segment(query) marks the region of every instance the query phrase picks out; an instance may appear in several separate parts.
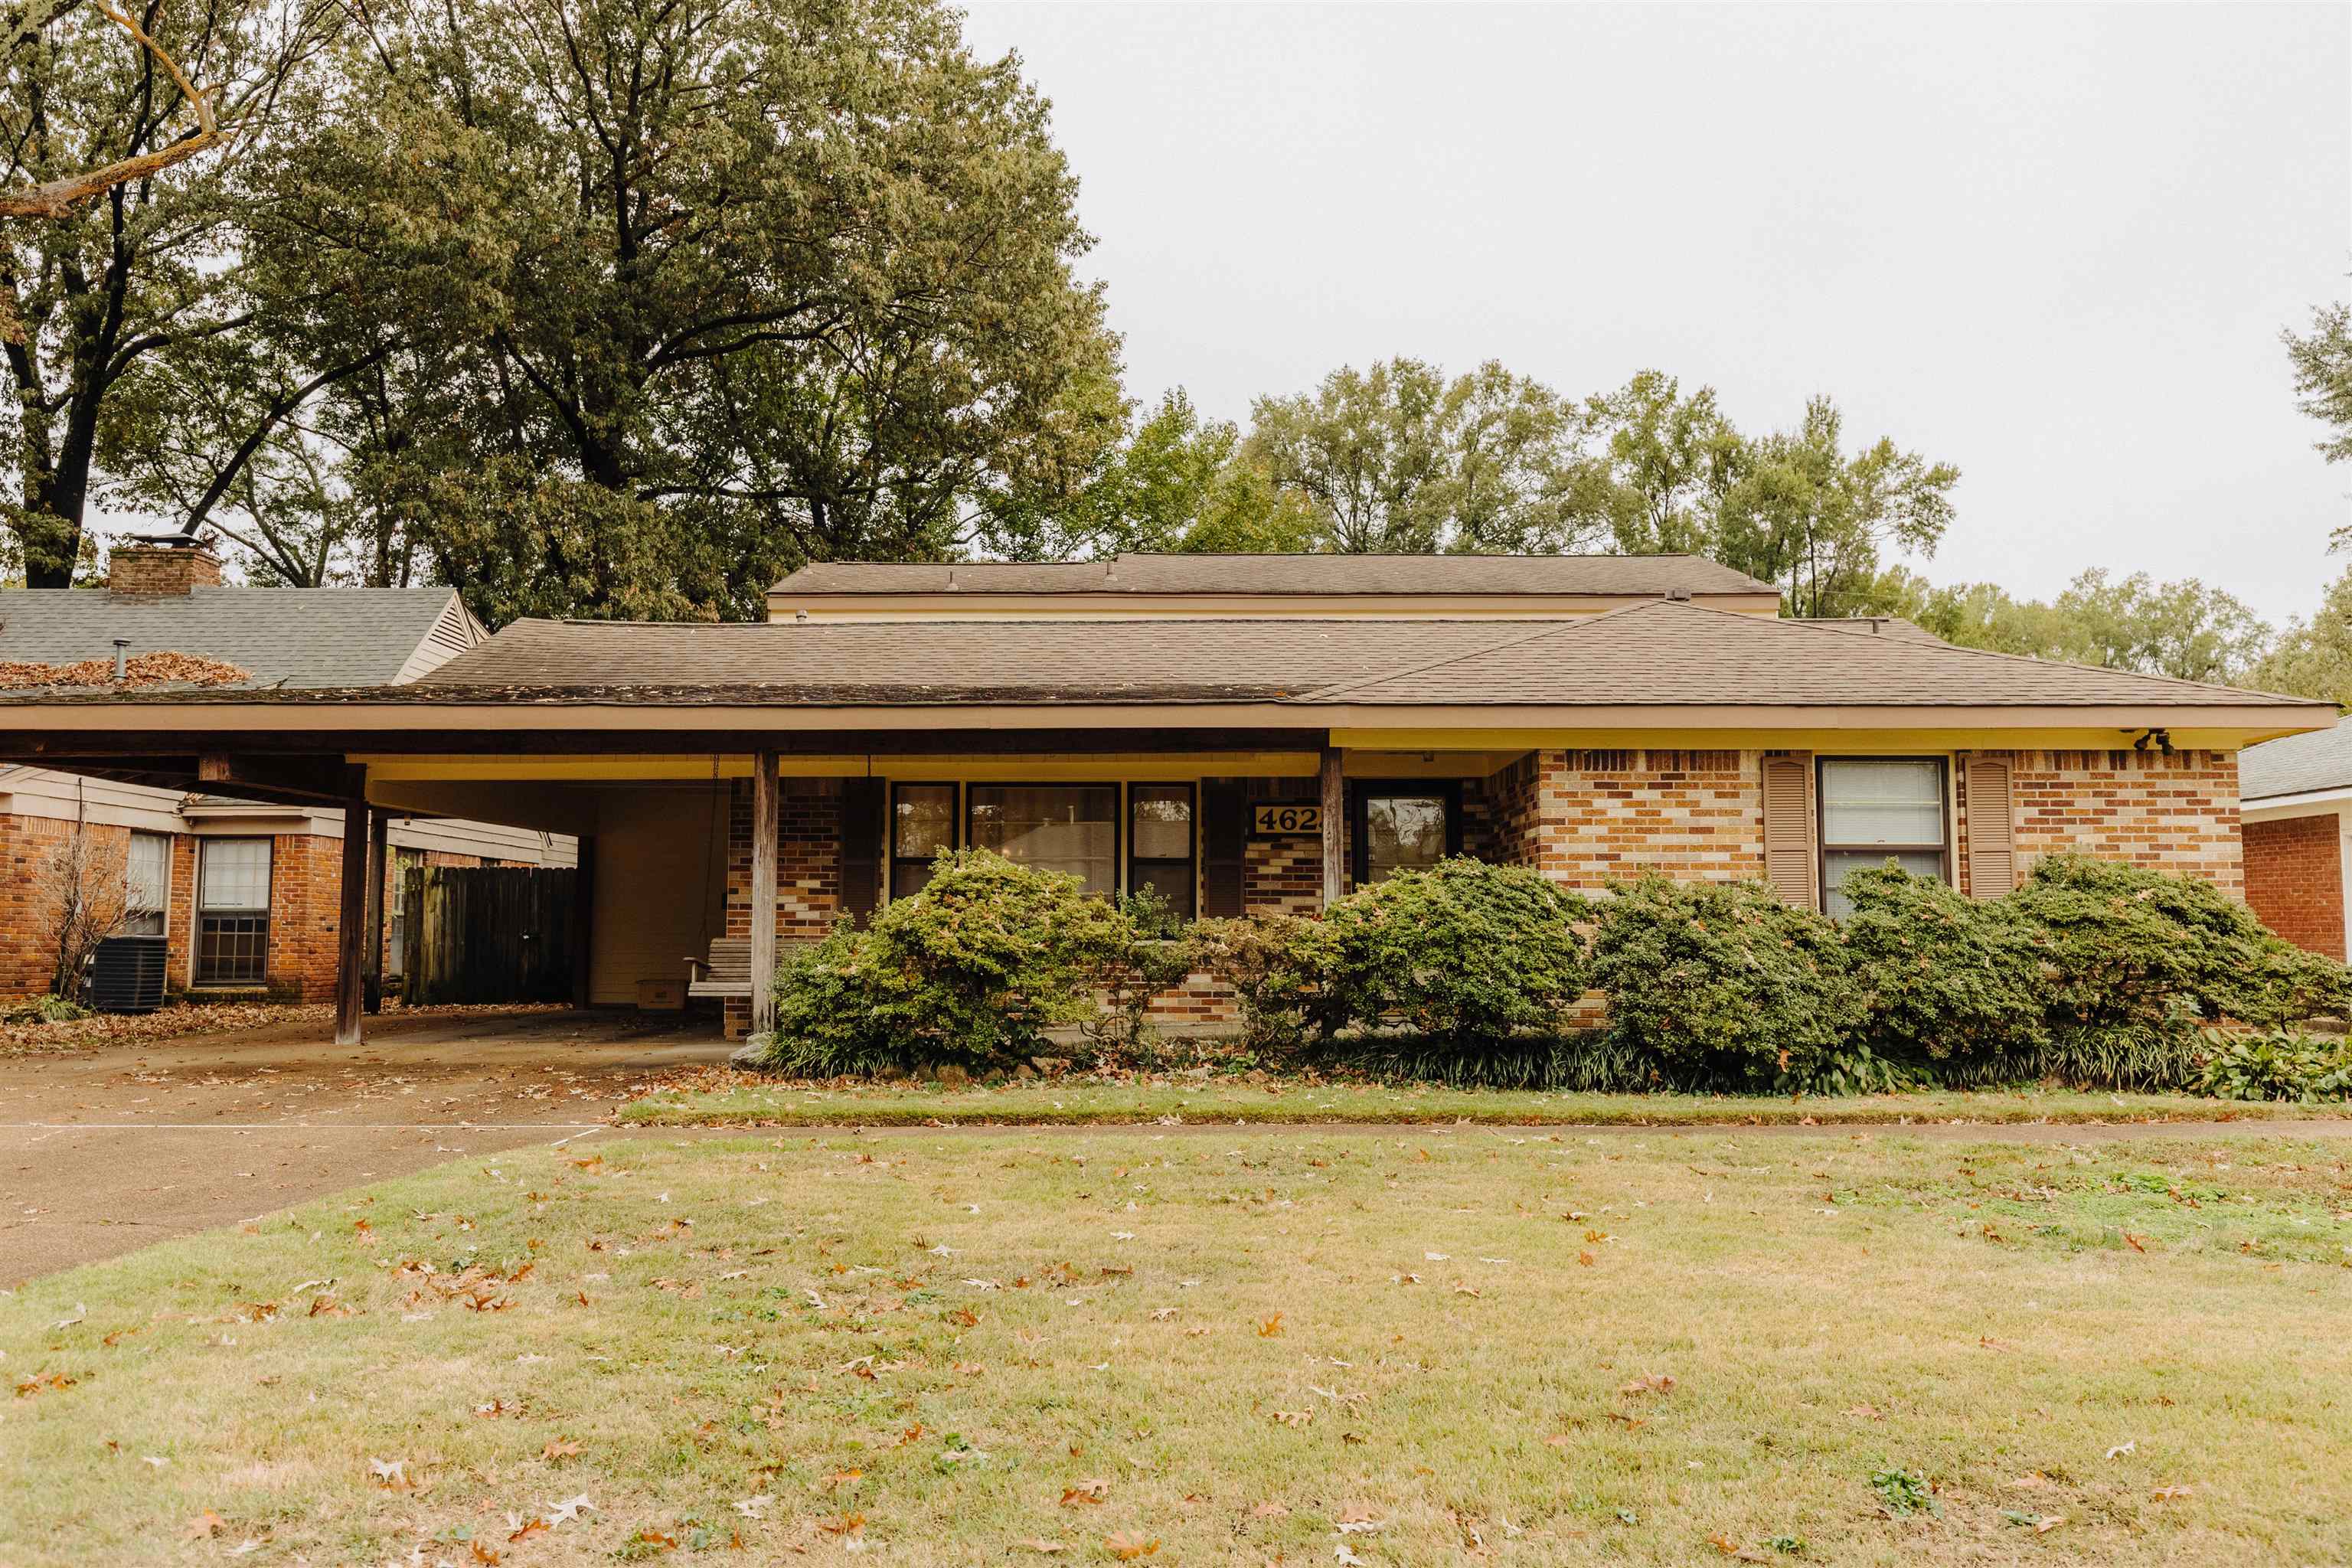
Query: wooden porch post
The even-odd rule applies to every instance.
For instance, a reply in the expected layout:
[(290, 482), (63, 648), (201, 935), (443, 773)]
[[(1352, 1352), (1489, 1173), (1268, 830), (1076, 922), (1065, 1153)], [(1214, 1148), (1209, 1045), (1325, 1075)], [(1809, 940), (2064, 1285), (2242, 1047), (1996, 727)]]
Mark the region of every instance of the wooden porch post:
[(1323, 907), (1328, 910), (1343, 896), (1345, 882), (1344, 866), (1346, 806), (1341, 750), (1327, 743), (1321, 750), (1319, 776), (1320, 795)]
[(384, 886), (388, 851), (389, 814), (379, 811), (372, 813), (368, 846), (365, 933), (367, 944), (363, 961), (363, 1011), (370, 1016), (381, 1014), (383, 997), (383, 931), (386, 902)]
[(590, 1006), (592, 994), (591, 978), (593, 923), (594, 895), (595, 837), (589, 834), (576, 837), (576, 863), (571, 938), (571, 957), (572, 986), (572, 1004), (576, 1009)]
[(369, 807), (365, 798), (365, 769), (352, 769), (343, 822), (335, 996), (336, 1045), (357, 1046), (362, 1039), (362, 951), (366, 936), (368, 901), (367, 876), (370, 855)]
[(773, 976), (776, 965), (779, 787), (777, 753), (765, 750), (755, 752), (752, 780), (750, 966), (751, 985), (751, 1029), (753, 1034), (771, 1032), (774, 1026)]

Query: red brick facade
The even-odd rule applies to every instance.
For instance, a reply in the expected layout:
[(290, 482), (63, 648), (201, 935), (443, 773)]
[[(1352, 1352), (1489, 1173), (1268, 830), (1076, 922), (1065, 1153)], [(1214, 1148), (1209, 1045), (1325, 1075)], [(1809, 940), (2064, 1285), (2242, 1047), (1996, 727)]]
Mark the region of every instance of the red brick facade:
[(2335, 813), (2243, 824), (2246, 898), (2257, 915), (2275, 931), (2299, 946), (2339, 959), (2346, 957), (2346, 917), (2340, 820)]
[[(271, 835), (270, 917), (266, 972), (269, 987), (290, 998), (320, 1002), (332, 997), (340, 912), (341, 840), (315, 834)], [(37, 889), (41, 867), (57, 846), (73, 835), (77, 825), (60, 818), (0, 813), (0, 998), (33, 995), (47, 990), (53, 962), (46, 949), (51, 917)], [(192, 984), (199, 835), (173, 834), (165, 926), (170, 988), (182, 991)], [(82, 829), (118, 857), (127, 851), (130, 827), (91, 823)], [(499, 862), (434, 849), (425, 855), (425, 865), (472, 867)], [(395, 868), (386, 864), (387, 885)]]

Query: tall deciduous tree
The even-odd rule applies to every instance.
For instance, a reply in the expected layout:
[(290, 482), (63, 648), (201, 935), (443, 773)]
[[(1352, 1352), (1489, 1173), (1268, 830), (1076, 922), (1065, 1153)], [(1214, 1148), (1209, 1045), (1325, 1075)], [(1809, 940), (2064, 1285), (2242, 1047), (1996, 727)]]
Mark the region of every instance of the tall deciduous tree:
[[(0, 226), (0, 344), (10, 395), (0, 416), (0, 464), (9, 490), (0, 510), (33, 587), (66, 587), (85, 551), (87, 511), (109, 468), (110, 447), (147, 438), (153, 428), (123, 408), (125, 382), (162, 354), (236, 331), (246, 321), (229, 191), (238, 163), (269, 143), (280, 95), (315, 57), (338, 14), (309, 0), (198, 0), (173, 6), (148, 0), (130, 32), (93, 7), (65, 5), (16, 17), (0, 67), (0, 187), (68, 188), (92, 171), (109, 170), (110, 182), (92, 198)], [(210, 118), (235, 144), (185, 163), (158, 156), (200, 134)], [(194, 80), (215, 98), (202, 115), (186, 89)]]
[(1116, 343), (1072, 264), (1090, 243), (1075, 219), (1075, 183), (1014, 58), (982, 62), (963, 47), (955, 15), (927, 0), (397, 0), (369, 11), (310, 110), (314, 133), (257, 173), (251, 242), (274, 342), (292, 345), (288, 364), (190, 464), (207, 492), (260, 420), (324, 374), (272, 428), (268, 441), (323, 440), (337, 451), (348, 506), (339, 516), (362, 559), (404, 536), (493, 623), (525, 615), (754, 615), (773, 578), (806, 559), (935, 557), (999, 538), (1024, 516), (1024, 495), (1064, 489), (1118, 433)]
[(1887, 437), (1850, 457), (1842, 448), (1842, 416), (1828, 397), (1814, 397), (1799, 428), (1744, 444), (1731, 468), (1737, 474), (1719, 499), (1704, 546), (1715, 559), (1780, 586), (1790, 615), (1832, 617), (1882, 607), (1884, 559), (1888, 548), (1922, 558), (1932, 556), (1954, 514), (1949, 493), (1960, 476), (1956, 468), (1900, 449)]
[(2333, 434), (2316, 446), (2329, 461), (2352, 461), (2352, 305), (2337, 304), (2315, 308), (2311, 331), (2301, 337), (2290, 331), (2284, 333), (2303, 411), (2331, 426)]
[(1276, 489), (1304, 498), (1318, 521), (1320, 549), (1347, 552), (1451, 550), (1543, 552), (1574, 548), (1593, 534), (1592, 521), (1579, 509), (1580, 427), (1575, 410), (1549, 389), (1493, 363), (1452, 380), (1423, 362), (1402, 358), (1333, 372), (1311, 394), (1258, 399), (1240, 458), (1260, 470)]
[(2228, 683), (2247, 680), (2271, 643), (2273, 630), (2255, 612), (2233, 595), (2193, 579), (2160, 583), (2144, 572), (2116, 579), (2105, 568), (2085, 571), (2051, 601), (2019, 600), (1991, 584), (1966, 584), (1935, 589), (1909, 577), (1906, 601), (1895, 606), (1942, 638), (1960, 645), (2202, 681)]
[(2347, 571), (2329, 586), (2319, 612), (2307, 622), (2294, 619), (2282, 630), (2267, 653), (2244, 676), (2242, 683), (2256, 689), (2327, 700), (2352, 708), (2352, 571)]
[(1599, 443), (1587, 474), (1587, 507), (1604, 519), (1615, 550), (1627, 553), (1706, 552), (1715, 537), (1716, 515), (1723, 498), (1742, 472), (1746, 444), (1719, 408), (1711, 386), (1684, 396), (1675, 379), (1652, 369), (1639, 373), (1620, 390), (1589, 397), (1584, 415)]

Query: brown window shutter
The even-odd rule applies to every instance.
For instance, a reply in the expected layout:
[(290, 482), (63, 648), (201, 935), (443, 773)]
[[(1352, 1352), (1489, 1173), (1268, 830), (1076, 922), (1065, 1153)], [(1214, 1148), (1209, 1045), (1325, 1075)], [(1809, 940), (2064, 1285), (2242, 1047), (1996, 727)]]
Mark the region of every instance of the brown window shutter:
[(851, 778), (844, 781), (841, 801), (840, 902), (841, 910), (863, 924), (869, 920), (879, 900), (885, 782), (876, 778)]
[(2008, 759), (1977, 756), (1969, 758), (1965, 765), (1966, 824), (1969, 845), (1967, 862), (1969, 894), (1978, 899), (1996, 898), (2013, 890), (2018, 881), (2016, 860), (2011, 769)]
[(1762, 764), (1762, 790), (1764, 846), (1767, 878), (1784, 903), (1800, 908), (1819, 909), (1815, 845), (1811, 758), (1807, 754), (1765, 756)]
[(1202, 912), (1206, 918), (1233, 918), (1244, 913), (1248, 810), (1245, 780), (1229, 778), (1211, 778), (1201, 781), (1201, 837)]

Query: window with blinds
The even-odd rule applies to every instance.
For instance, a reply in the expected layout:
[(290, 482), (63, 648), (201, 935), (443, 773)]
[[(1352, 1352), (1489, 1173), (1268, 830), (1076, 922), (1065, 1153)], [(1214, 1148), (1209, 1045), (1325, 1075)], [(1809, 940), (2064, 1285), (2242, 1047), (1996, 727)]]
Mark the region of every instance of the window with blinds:
[(131, 836), (126, 863), (125, 912), (123, 930), (126, 934), (159, 936), (165, 934), (170, 878), (171, 839), (167, 835), (134, 831)]
[(1824, 758), (1820, 764), (1821, 880), (1826, 913), (1841, 919), (1853, 909), (1840, 890), (1846, 875), (1856, 868), (1883, 866), (1891, 860), (1914, 875), (1950, 880), (1945, 763), (1935, 758)]
[(203, 840), (198, 885), (198, 920), (195, 978), (197, 985), (259, 985), (267, 977), (270, 897), (271, 840), (261, 838), (210, 838)]

